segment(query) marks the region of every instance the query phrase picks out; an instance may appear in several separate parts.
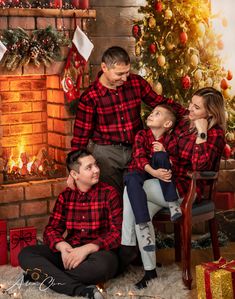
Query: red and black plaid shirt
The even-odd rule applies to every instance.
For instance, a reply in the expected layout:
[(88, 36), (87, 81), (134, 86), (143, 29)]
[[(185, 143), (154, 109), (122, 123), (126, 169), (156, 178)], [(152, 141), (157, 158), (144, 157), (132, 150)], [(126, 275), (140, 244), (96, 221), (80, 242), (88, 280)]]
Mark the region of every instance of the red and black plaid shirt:
[[(61, 241), (67, 241), (71, 246), (75, 247), (89, 243), (97, 244), (100, 249), (109, 250), (116, 248), (120, 245), (121, 240), (122, 210), (120, 197), (115, 189), (105, 183), (100, 182), (92, 187), (89, 191), (85, 193), (77, 189), (74, 190), (67, 188), (59, 195), (52, 214), (50, 217), (49, 222), (44, 231), (44, 243), (48, 245), (53, 251), (56, 251), (55, 244)], [(66, 230), (67, 235), (64, 239), (63, 234)]]
[[(223, 129), (217, 125), (213, 127), (207, 131), (207, 141), (200, 144), (196, 144), (197, 133), (190, 131), (189, 121), (186, 119), (182, 119), (175, 128), (173, 132), (176, 138), (176, 143), (170, 143), (168, 149), (169, 151), (174, 150), (177, 154), (177, 161), (174, 166), (174, 175), (176, 182), (177, 188), (181, 196), (186, 195), (189, 187), (189, 180), (190, 180), (187, 176), (188, 171), (196, 170), (201, 171), (205, 170), (209, 171), (211, 170), (218, 171), (219, 167), (220, 159), (222, 155), (224, 149), (225, 143), (225, 135)], [(197, 192), (199, 199), (203, 191), (203, 187), (206, 182), (204, 181), (198, 181)], [(171, 149), (171, 147), (178, 147)]]
[[(146, 164), (149, 164), (152, 157), (154, 153), (153, 144), (154, 141), (156, 141), (151, 129), (143, 129), (145, 130), (140, 130), (137, 134), (136, 133), (134, 147), (133, 145), (132, 159), (128, 166), (128, 171), (138, 170), (143, 171)], [(174, 135), (166, 133), (166, 134), (159, 139), (157, 141), (163, 144), (165, 149), (168, 153), (171, 160), (175, 160), (177, 157), (177, 153), (175, 152), (176, 148), (176, 140)], [(171, 152), (168, 151), (168, 145), (170, 145), (170, 148)], [(172, 146), (174, 142), (175, 146)], [(176, 163), (175, 161), (174, 164)]]
[(81, 96), (78, 104), (76, 117), (74, 125), (74, 135), (71, 143), (72, 149), (80, 149), (86, 147), (90, 137), (96, 144), (101, 144), (124, 143), (133, 144), (135, 135), (139, 130), (143, 128), (140, 115), (141, 109), (141, 101), (145, 102), (148, 106), (154, 107), (158, 104), (163, 103), (167, 103), (173, 105), (176, 110), (179, 110), (181, 106), (173, 102), (173, 100), (164, 98), (156, 94), (148, 83), (143, 78), (138, 75), (130, 74), (122, 86), (118, 86), (116, 90), (109, 89), (103, 86), (99, 81), (99, 76), (94, 82)]

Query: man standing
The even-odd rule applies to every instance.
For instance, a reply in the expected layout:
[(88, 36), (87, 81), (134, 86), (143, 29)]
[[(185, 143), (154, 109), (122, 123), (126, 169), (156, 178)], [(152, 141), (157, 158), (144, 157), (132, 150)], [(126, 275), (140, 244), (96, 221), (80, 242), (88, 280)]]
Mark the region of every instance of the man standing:
[(139, 130), (143, 128), (140, 114), (142, 101), (153, 108), (160, 103), (172, 103), (172, 100), (165, 99), (154, 92), (148, 82), (138, 75), (130, 73), (130, 58), (126, 51), (120, 47), (115, 46), (106, 50), (102, 56), (101, 71), (96, 79), (82, 95), (79, 100), (74, 127), (74, 135), (71, 144), (73, 149), (79, 149), (87, 147), (89, 140), (91, 140), (93, 147), (91, 151), (99, 164), (101, 171), (101, 179), (113, 186), (122, 194), (123, 188), (123, 173), (131, 157), (131, 151), (135, 135)]
[(105, 183), (99, 182), (100, 171), (93, 156), (85, 150), (78, 150), (69, 153), (66, 162), (71, 178), (73, 178), (76, 188), (74, 189), (66, 188), (58, 197), (53, 212), (45, 229), (44, 234), (44, 245), (29, 246), (23, 249), (19, 255), (19, 261), (22, 268), (26, 271), (25, 280), (42, 282), (47, 286), (57, 292), (72, 296), (82, 296), (93, 299), (103, 299), (102, 295), (95, 286), (98, 282), (103, 282), (115, 276), (118, 270), (118, 259), (116, 251), (120, 244), (122, 215), (121, 200), (116, 190), (112, 187)]

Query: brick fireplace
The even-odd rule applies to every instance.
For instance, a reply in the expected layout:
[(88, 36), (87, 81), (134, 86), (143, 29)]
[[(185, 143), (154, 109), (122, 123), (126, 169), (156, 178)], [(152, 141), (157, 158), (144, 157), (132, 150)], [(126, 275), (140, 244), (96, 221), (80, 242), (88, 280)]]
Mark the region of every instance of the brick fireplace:
[[(60, 82), (66, 56), (69, 48), (62, 48), (63, 60), (57, 61), (47, 68), (43, 66), (37, 68), (30, 65), (20, 68), (13, 72), (6, 71), (6, 69), (0, 68), (0, 219), (7, 219), (8, 227), (35, 225), (40, 232), (44, 228), (57, 196), (64, 188), (66, 184), (66, 170), (64, 162), (67, 153), (70, 149), (70, 141), (72, 136), (73, 122), (74, 117), (69, 111)], [(65, 34), (72, 37), (74, 26), (74, 16), (77, 23), (83, 31), (87, 31), (87, 21), (95, 16), (95, 11), (89, 10), (68, 10), (64, 11), (55, 9), (0, 9), (0, 30), (21, 27), (27, 31), (38, 29), (51, 25), (59, 30), (63, 27)], [(46, 177), (30, 180), (30, 177), (25, 180), (21, 178), (20, 182), (9, 181), (5, 169), (6, 157), (17, 160), (21, 153), (26, 153), (30, 160), (42, 152), (46, 152), (58, 174), (53, 178)], [(87, 65), (83, 77), (81, 89), (87, 88), (89, 82), (89, 66)]]

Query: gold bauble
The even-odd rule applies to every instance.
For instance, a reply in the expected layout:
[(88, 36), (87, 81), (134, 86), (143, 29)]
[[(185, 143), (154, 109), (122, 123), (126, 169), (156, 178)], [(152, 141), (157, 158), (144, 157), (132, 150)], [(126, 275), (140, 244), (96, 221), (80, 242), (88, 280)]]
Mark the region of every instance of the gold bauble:
[(190, 59), (191, 64), (193, 65), (191, 66), (197, 67), (198, 63), (199, 63), (199, 59), (197, 55), (195, 54), (193, 54)]
[(231, 98), (230, 89), (228, 88), (224, 90), (223, 89), (222, 93), (225, 99), (227, 100)]
[(195, 71), (194, 76), (195, 80), (199, 82), (202, 78), (202, 71), (199, 69)]
[(148, 23), (150, 28), (154, 28), (156, 25), (156, 19), (154, 17), (150, 17), (149, 19), (149, 23)]
[(137, 44), (135, 47), (135, 54), (136, 56), (140, 56), (141, 54), (141, 47)]
[(210, 87), (212, 87), (213, 83), (213, 81), (211, 77), (208, 77), (205, 82), (205, 86)]
[(162, 95), (163, 90), (162, 85), (160, 82), (157, 82), (156, 86), (154, 83), (153, 89), (158, 95)]
[(203, 37), (205, 34), (206, 28), (205, 30), (205, 25), (204, 24), (200, 22), (197, 26), (197, 32), (199, 36), (199, 37)]
[(173, 50), (175, 48), (175, 44), (168, 42), (167, 41), (166, 46), (168, 50)]
[(169, 9), (168, 8), (165, 12), (165, 19), (169, 20), (170, 19), (172, 18), (173, 14), (171, 10)]
[(165, 65), (166, 59), (165, 61), (165, 56), (161, 55), (159, 55), (157, 59), (158, 65), (162, 67)]

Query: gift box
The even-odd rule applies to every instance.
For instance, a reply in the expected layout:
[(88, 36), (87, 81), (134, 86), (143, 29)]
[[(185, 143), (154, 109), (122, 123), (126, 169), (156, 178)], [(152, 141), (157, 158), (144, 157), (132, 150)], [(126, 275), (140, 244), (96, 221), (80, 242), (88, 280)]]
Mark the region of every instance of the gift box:
[(233, 192), (216, 192), (214, 200), (215, 204), (215, 206), (217, 209), (226, 210), (234, 209), (235, 207), (235, 193)]
[(4, 220), (0, 220), (0, 265), (2, 265), (7, 264), (8, 260), (7, 245), (7, 222)]
[(24, 227), (14, 228), (10, 229), (10, 262), (12, 266), (18, 266), (19, 264), (18, 260), (18, 256), (20, 252), (23, 248), (28, 246), (31, 245), (36, 245), (36, 228), (32, 226), (28, 226), (30, 227)]
[(220, 258), (218, 261), (206, 263), (196, 266), (196, 281), (197, 287), (198, 299), (235, 299), (235, 261), (227, 262), (225, 258)]

